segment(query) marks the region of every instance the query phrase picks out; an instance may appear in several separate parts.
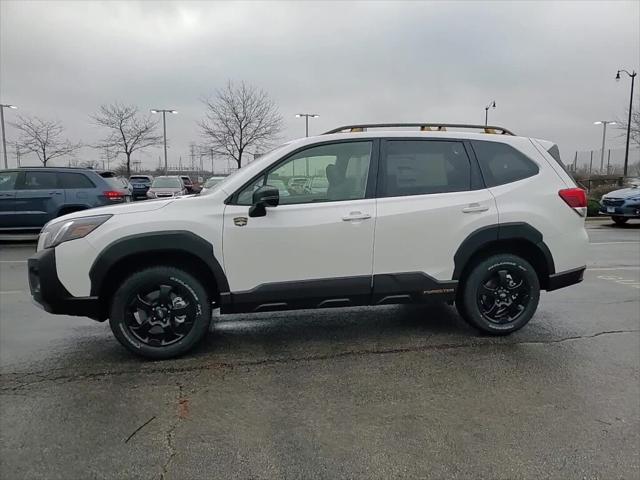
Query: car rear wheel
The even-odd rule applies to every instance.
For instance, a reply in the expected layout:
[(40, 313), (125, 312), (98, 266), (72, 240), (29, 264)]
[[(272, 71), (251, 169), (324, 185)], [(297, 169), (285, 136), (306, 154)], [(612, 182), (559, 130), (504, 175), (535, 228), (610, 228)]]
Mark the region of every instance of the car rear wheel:
[(184, 354), (196, 345), (207, 333), (211, 317), (211, 308), (207, 293), (201, 283), (187, 272), (176, 268), (156, 266), (137, 272), (128, 277), (115, 293), (111, 303), (109, 323), (112, 331), (118, 340), (125, 348), (138, 355), (153, 359), (166, 359)]
[(529, 322), (536, 310), (539, 301), (540, 291), (539, 281), (536, 273), (532, 266), (523, 258), (509, 254), (499, 254), (490, 257), (477, 263), (462, 282), (462, 288), (456, 301), (457, 308), (462, 317), (471, 325), (485, 333), (496, 335), (505, 335), (513, 332), (521, 328)]
[(628, 222), (629, 218), (627, 217), (615, 216), (613, 216), (611, 217), (615, 224), (620, 225), (622, 225)]

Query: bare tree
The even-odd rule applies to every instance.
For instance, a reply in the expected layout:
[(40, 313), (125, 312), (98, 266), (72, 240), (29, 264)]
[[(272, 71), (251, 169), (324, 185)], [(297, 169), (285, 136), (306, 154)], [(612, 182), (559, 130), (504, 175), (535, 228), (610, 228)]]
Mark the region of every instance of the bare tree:
[(35, 153), (46, 168), (48, 162), (55, 158), (71, 154), (78, 149), (82, 147), (82, 143), (73, 143), (67, 139), (63, 139), (64, 128), (60, 122), (55, 120), (47, 120), (37, 117), (24, 117), (20, 116), (18, 122), (11, 124), (20, 131), (19, 147), (22, 152)]
[(104, 149), (110, 149), (112, 154), (116, 155), (121, 152), (126, 158), (124, 164), (127, 176), (131, 174), (131, 155), (136, 151), (162, 144), (163, 137), (156, 132), (158, 124), (150, 115), (144, 116), (140, 115), (137, 107), (132, 105), (122, 105), (117, 102), (109, 105), (102, 105), (99, 110), (92, 118), (97, 125), (109, 129), (110, 134), (94, 147)]
[(231, 158), (241, 167), (244, 153), (248, 153), (246, 149), (251, 149), (255, 152), (266, 148), (275, 140), (282, 128), (282, 118), (275, 104), (266, 92), (243, 82), (237, 85), (228, 80), (226, 87), (216, 91), (214, 97), (202, 100), (206, 107), (205, 118), (199, 123), (202, 133), (207, 139), (210, 146), (216, 154), (227, 158)]
[[(633, 110), (631, 116), (630, 142), (640, 147), (640, 110)], [(627, 128), (628, 120), (628, 109), (627, 109), (624, 120), (616, 119), (616, 128), (621, 131), (620, 136), (626, 137)]]

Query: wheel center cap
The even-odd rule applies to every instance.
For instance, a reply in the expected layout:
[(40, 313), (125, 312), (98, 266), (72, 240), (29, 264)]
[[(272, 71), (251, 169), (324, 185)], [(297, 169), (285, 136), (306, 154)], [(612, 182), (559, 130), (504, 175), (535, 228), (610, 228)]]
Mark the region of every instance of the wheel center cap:
[(163, 319), (165, 318), (166, 314), (166, 310), (160, 307), (156, 307), (155, 311), (158, 318)]

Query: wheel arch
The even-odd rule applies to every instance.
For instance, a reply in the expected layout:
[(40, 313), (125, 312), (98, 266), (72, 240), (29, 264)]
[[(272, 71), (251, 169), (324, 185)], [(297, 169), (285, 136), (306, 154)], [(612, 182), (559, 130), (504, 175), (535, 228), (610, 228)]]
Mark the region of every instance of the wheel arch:
[(541, 289), (547, 289), (549, 285), (549, 277), (555, 273), (555, 266), (551, 252), (544, 242), (542, 233), (527, 223), (521, 222), (516, 222), (484, 227), (473, 232), (465, 239), (458, 249), (454, 257), (454, 269), (453, 280), (459, 280), (464, 279), (468, 271), (481, 259), (496, 253), (508, 253), (520, 256), (529, 262), (534, 267), (540, 283)]
[(89, 274), (91, 282), (91, 295), (99, 297), (102, 308), (107, 309), (111, 297), (125, 276), (153, 265), (173, 266), (189, 272), (200, 280), (212, 299), (219, 302), (219, 295), (229, 291), (227, 279), (221, 266), (215, 257), (212, 244), (199, 236), (187, 231), (168, 231), (164, 232), (152, 232), (128, 236), (114, 242), (104, 248), (92, 265)]

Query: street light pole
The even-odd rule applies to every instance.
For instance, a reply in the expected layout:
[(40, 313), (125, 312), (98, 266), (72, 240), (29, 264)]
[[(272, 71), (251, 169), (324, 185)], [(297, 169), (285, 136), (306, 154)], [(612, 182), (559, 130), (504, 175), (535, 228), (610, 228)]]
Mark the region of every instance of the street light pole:
[(594, 122), (594, 125), (598, 125), (602, 124), (603, 126), (602, 148), (601, 153), (601, 163), (600, 170), (602, 171), (604, 167), (604, 154), (605, 150), (606, 134), (607, 125), (614, 125), (617, 123), (614, 121), (608, 121), (604, 120), (602, 121), (598, 121)]
[(305, 137), (308, 137), (309, 135), (308, 122), (309, 118), (316, 118), (320, 116), (316, 114), (303, 113), (299, 113), (301, 114), (296, 114), (296, 118), (305, 118)]
[(164, 161), (164, 172), (166, 176), (168, 170), (167, 151), (167, 146), (166, 123), (166, 113), (176, 114), (179, 113), (175, 110), (169, 109), (151, 109), (151, 113), (155, 114), (158, 113), (162, 113), (163, 125)]
[(0, 118), (2, 137), (3, 150), (4, 160), (4, 168), (7, 169), (8, 167), (7, 153), (6, 140), (5, 130), (4, 113), (4, 108), (17, 109), (16, 105), (4, 104), (0, 104)]
[(485, 126), (489, 125), (488, 124), (488, 112), (490, 108), (496, 109), (496, 104), (495, 100), (492, 100), (485, 108)]
[(629, 110), (627, 128), (627, 135), (625, 153), (624, 167), (623, 174), (626, 178), (628, 170), (629, 142), (630, 142), (630, 133), (632, 114), (633, 99), (634, 81), (637, 74), (634, 70), (631, 74), (626, 69), (622, 69), (617, 71), (616, 78), (615, 76), (616, 81), (620, 81), (620, 72), (626, 73), (631, 79), (631, 88)]

